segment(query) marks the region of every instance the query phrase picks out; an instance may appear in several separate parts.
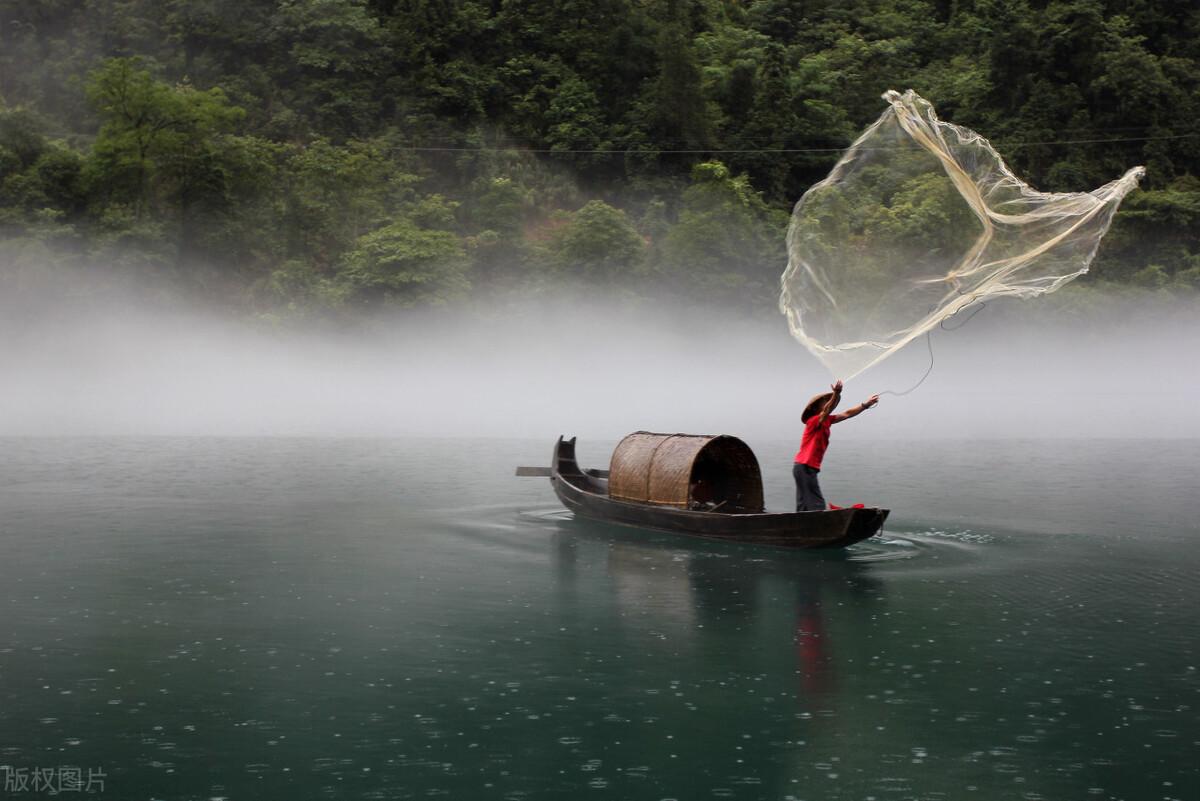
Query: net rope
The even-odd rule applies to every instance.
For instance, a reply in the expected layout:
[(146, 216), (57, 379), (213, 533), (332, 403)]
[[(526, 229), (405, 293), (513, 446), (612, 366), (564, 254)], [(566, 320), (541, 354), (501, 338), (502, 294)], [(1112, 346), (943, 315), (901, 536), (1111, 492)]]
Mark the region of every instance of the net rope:
[(846, 150), (826, 179), (812, 186), (795, 206), (787, 234), (788, 264), (781, 281), (780, 307), (794, 335), (838, 378), (851, 379), (969, 306), (1002, 296), (1029, 298), (1056, 290), (1087, 270), (1122, 198), (1136, 186), (1145, 169), (1135, 166), (1117, 180), (1090, 192), (1042, 193), (1016, 178), (989, 141), (972, 130), (939, 120), (931, 104), (911, 91), (884, 93), (889, 108)]

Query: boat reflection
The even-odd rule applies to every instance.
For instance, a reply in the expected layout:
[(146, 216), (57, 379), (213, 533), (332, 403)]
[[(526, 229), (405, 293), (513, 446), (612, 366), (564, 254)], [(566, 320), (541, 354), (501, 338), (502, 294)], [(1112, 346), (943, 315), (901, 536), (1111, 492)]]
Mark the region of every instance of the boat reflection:
[[(569, 518), (558, 522), (555, 569), (562, 593), (574, 597), (586, 563), (593, 574), (602, 563), (608, 593), (632, 635), (642, 634), (652, 647), (670, 653), (727, 661), (731, 667), (748, 668), (750, 662), (774, 674), (795, 673), (797, 697), (812, 699), (836, 693), (839, 639), (846, 628), (849, 650), (858, 650), (862, 640), (853, 633), (855, 615), (873, 613), (866, 602), (882, 599), (884, 584), (872, 574), (873, 564), (849, 558), (846, 551), (794, 551), (696, 540)], [(590, 576), (588, 596), (594, 604), (596, 575)]]

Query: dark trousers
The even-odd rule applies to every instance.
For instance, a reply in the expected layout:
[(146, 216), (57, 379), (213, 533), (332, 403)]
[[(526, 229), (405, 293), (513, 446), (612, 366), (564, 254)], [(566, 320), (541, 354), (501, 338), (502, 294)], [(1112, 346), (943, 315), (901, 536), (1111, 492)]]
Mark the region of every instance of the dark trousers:
[(824, 511), (826, 507), (826, 502), (822, 494), (818, 481), (819, 469), (795, 462), (793, 466), (793, 475), (796, 486), (796, 511)]

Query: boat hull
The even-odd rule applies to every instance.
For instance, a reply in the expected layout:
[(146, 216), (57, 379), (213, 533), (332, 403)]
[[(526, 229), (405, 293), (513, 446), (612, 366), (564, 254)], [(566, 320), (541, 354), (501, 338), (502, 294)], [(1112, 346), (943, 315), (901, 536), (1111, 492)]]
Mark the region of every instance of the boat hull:
[(839, 548), (870, 538), (881, 530), (890, 510), (875, 508), (858, 508), (811, 512), (729, 514), (707, 511), (697, 511), (615, 500), (608, 497), (606, 481), (580, 469), (575, 458), (575, 439), (560, 439), (556, 445), (549, 476), (556, 494), (565, 507), (580, 517), (616, 524), (706, 538), (791, 548)]

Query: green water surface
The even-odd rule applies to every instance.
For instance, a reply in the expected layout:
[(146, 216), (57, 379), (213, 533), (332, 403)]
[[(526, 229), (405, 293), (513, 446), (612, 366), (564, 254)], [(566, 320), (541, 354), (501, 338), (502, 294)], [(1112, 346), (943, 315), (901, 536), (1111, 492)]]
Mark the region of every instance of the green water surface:
[[(0, 442), (0, 755), (8, 796), (51, 797), (16, 780), (77, 768), (94, 786), (71, 795), (125, 799), (491, 798), (504, 799), (1048, 799), (1200, 800), (1199, 550), (1194, 508), (1200, 470), (1196, 442), (836, 443), (822, 477), (831, 501), (882, 504), (894, 509), (886, 534), (842, 552), (795, 552), (700, 541), (576, 521), (558, 506), (546, 479), (516, 479), (514, 465), (546, 463), (552, 441), (193, 439), (10, 439)], [(763, 464), (769, 507), (786, 509), (791, 497), (789, 443), (752, 443)], [(613, 443), (582, 443), (581, 461), (603, 467)]]

